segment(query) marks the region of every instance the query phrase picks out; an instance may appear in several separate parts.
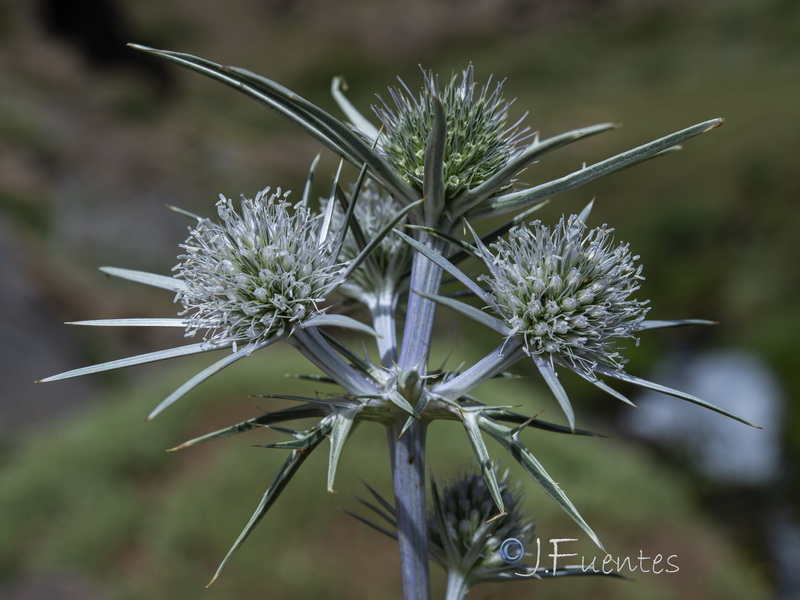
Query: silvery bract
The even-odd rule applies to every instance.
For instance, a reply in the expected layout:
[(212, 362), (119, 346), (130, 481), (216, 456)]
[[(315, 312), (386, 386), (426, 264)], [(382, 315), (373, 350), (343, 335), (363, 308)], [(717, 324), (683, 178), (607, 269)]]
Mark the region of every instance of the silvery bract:
[[(646, 302), (631, 298), (642, 275), (626, 245), (613, 243), (607, 228), (587, 229), (588, 209), (550, 228), (540, 223), (524, 225), (531, 212), (553, 197), (615, 171), (675, 149), (677, 144), (720, 125), (721, 119), (709, 120), (533, 187), (515, 185), (518, 175), (548, 152), (615, 127), (606, 122), (523, 144), (526, 129), (508, 121), (509, 103), (501, 98), (499, 85), (476, 85), (471, 67), (442, 86), (437, 76), (427, 72), (419, 96), (405, 88), (390, 92), (396, 106), (376, 109), (383, 126), (377, 127), (345, 98), (343, 81), (335, 78), (332, 93), (350, 122), (344, 122), (273, 81), (240, 68), (224, 66), (189, 55), (138, 47), (224, 82), (290, 120), (359, 172), (352, 186), (340, 186), (341, 168), (319, 214), (309, 208), (315, 160), (301, 199), (293, 206), (284, 193), (264, 191), (237, 207), (225, 198), (218, 204), (219, 222), (189, 215), (195, 222), (173, 277), (107, 266), (107, 273), (170, 291), (185, 308), (177, 318), (119, 319), (80, 322), (84, 325), (177, 327), (204, 337), (197, 343), (81, 368), (48, 378), (54, 380), (221, 349), (225, 354), (164, 399), (150, 414), (154, 416), (224, 368), (271, 344), (286, 341), (325, 374), (307, 379), (339, 386), (340, 392), (288, 398), (298, 403), (186, 442), (181, 447), (269, 425), (290, 439), (265, 445), (291, 452), (220, 568), (249, 535), (312, 451), (329, 441), (328, 489), (332, 489), (339, 457), (355, 423), (365, 421), (383, 425), (388, 433), (405, 599), (429, 598), (427, 514), (425, 498), (425, 431), (435, 418), (460, 422), (477, 459), (498, 527), (514, 524), (514, 506), (494, 468), (483, 436), (495, 439), (598, 546), (601, 541), (520, 437), (526, 427), (583, 435), (554, 367), (566, 366), (610, 394), (627, 401), (600, 378), (610, 377), (670, 394), (741, 420), (701, 399), (625, 373), (616, 341), (649, 329), (709, 322), (644, 320)], [(478, 385), (531, 358), (568, 418), (566, 427), (481, 401)], [(497, 347), (475, 363), (453, 371), (427, 367), (437, 306), (446, 306), (490, 328), (497, 339)], [(454, 234), (481, 219), (514, 212), (519, 214), (490, 234), (465, 242)], [(345, 328), (363, 334), (379, 358), (351, 349), (328, 328)], [(439, 294), (444, 272), (461, 284), (478, 305)], [(469, 255), (483, 261), (489, 271), (479, 281), (489, 286), (488, 291), (459, 268), (459, 262)], [(340, 298), (363, 304), (367, 322), (338, 313)], [(311, 417), (319, 419), (311, 428), (291, 429), (281, 424)], [(541, 410), (538, 403), (523, 409), (530, 414)]]

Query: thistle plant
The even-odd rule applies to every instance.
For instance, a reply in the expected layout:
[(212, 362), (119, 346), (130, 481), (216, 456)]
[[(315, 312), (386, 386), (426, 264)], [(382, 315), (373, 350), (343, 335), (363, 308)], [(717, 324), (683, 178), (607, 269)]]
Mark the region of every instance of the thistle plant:
[[(312, 208), (314, 161), (300, 199), (270, 187), (238, 204), (223, 197), (217, 205), (218, 220), (187, 214), (193, 223), (172, 276), (106, 267), (106, 273), (170, 291), (183, 308), (175, 318), (84, 320), (81, 325), (178, 327), (203, 341), (61, 373), (48, 381), (207, 352), (224, 354), (156, 405), (151, 418), (228, 366), (280, 341), (293, 346), (324, 374), (306, 377), (316, 385), (335, 384), (337, 393), (302, 397), (270, 395), (298, 402), (180, 444), (179, 448), (267, 426), (289, 437), (263, 445), (291, 452), (215, 575), (214, 579), (261, 520), (312, 451), (329, 440), (328, 490), (333, 490), (339, 457), (355, 423), (378, 423), (387, 433), (394, 490), (393, 517), (399, 549), (404, 599), (430, 598), (428, 556), (440, 560), (465, 540), (453, 539), (446, 508), (452, 494), (477, 498), (475, 479), (442, 495), (432, 492), (438, 528), (430, 540), (426, 505), (425, 442), (427, 426), (436, 419), (461, 423), (477, 460), (491, 505), (481, 500), (471, 540), (483, 540), (476, 563), (462, 564), (458, 575), (470, 585), (491, 571), (481, 557), (489, 540), (477, 531), (501, 534), (521, 526), (504, 477), (498, 477), (483, 438), (495, 439), (601, 549), (600, 539), (520, 437), (529, 428), (584, 436), (555, 368), (566, 367), (617, 399), (630, 402), (604, 380), (609, 378), (656, 390), (745, 421), (692, 395), (625, 373), (621, 342), (650, 329), (708, 323), (700, 320), (647, 320), (648, 301), (635, 298), (643, 272), (627, 245), (613, 241), (609, 227), (589, 228), (591, 204), (578, 215), (565, 216), (553, 227), (528, 219), (546, 201), (610, 173), (675, 149), (681, 142), (721, 125), (720, 118), (703, 122), (534, 187), (519, 185), (519, 174), (545, 154), (572, 142), (615, 128), (608, 122), (541, 139), (509, 116), (511, 104), (502, 98), (500, 85), (476, 85), (471, 66), (442, 86), (437, 75), (424, 72), (422, 89), (416, 94), (405, 84), (389, 92), (395, 106), (383, 102), (374, 110), (381, 124), (375, 125), (345, 98), (343, 79), (334, 79), (331, 92), (348, 120), (344, 122), (268, 78), (189, 55), (135, 46), (228, 84), (288, 119), (354, 168), (353, 183), (346, 184), (341, 166), (318, 212)], [(460, 313), (492, 330), (497, 346), (474, 364), (450, 372), (427, 365), (438, 306)], [(531, 360), (566, 415), (567, 426), (531, 417), (543, 404), (525, 406), (523, 412), (481, 401), (479, 385)], [(377, 360), (354, 350), (336, 333), (341, 327), (372, 341)], [(507, 223), (482, 236), (472, 228), (480, 219), (508, 215)], [(440, 293), (444, 274), (463, 287), (461, 298)], [(477, 279), (468, 276), (459, 265), (470, 257), (486, 268)], [(309, 429), (292, 429), (283, 425), (312, 416), (319, 421)], [(365, 307), (364, 313), (342, 312), (354, 302)]]

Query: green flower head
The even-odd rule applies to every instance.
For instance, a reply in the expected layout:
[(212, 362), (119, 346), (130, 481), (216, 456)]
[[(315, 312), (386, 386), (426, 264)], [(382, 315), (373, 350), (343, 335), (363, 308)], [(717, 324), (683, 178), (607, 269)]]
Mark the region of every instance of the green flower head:
[(424, 73), (424, 87), (418, 97), (401, 81), (401, 88), (391, 88), (389, 92), (394, 104), (394, 109), (385, 102), (374, 110), (383, 125), (383, 132), (379, 139), (381, 148), (387, 159), (410, 185), (421, 191), (424, 178), (426, 148), (434, 123), (433, 97), (438, 98), (442, 103), (446, 119), (446, 139), (444, 155), (444, 179), (447, 198), (452, 198), (464, 191), (478, 186), (500, 170), (519, 149), (520, 142), (526, 137), (527, 129), (518, 130), (518, 123), (508, 125), (508, 111), (511, 103), (504, 100), (501, 94), (502, 82), (492, 86), (491, 81), (479, 88), (474, 81), (473, 68), (471, 64), (459, 77), (454, 75), (446, 85), (440, 86), (439, 77), (430, 72)]

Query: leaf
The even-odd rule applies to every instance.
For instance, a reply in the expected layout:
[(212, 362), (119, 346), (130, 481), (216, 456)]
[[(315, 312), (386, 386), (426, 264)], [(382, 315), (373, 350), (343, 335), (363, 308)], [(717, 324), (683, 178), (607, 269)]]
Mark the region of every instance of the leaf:
[(690, 394), (628, 374), (622, 371), (618, 371), (601, 366), (597, 366), (596, 371), (600, 373), (626, 382), (669, 395), (685, 400), (697, 405), (704, 407), (733, 419), (742, 423), (758, 429), (762, 428), (717, 406)]
[(348, 329), (361, 332), (375, 337), (379, 336), (373, 328), (350, 317), (339, 314), (321, 314), (312, 317), (303, 322), (298, 328), (305, 329), (311, 327), (319, 327), (330, 326)]
[(644, 320), (635, 328), (639, 331), (642, 331), (663, 328), (681, 327), (685, 326), (702, 325), (717, 325), (719, 322), (699, 319), (685, 319), (683, 320)]
[(232, 364), (245, 357), (249, 356), (254, 352), (274, 343), (280, 337), (273, 337), (254, 346), (248, 346), (230, 354), (208, 367), (199, 372), (162, 401), (148, 416), (147, 421), (151, 420), (198, 385)]
[(487, 406), (483, 413), (494, 420), (517, 424), (552, 432), (584, 436), (601, 436), (601, 434), (587, 430), (579, 429), (573, 430), (565, 426), (545, 421), (535, 417), (530, 417), (505, 409), (495, 409), (497, 407)]
[(445, 112), (441, 101), (433, 95), (431, 101), (433, 109), (433, 126), (429, 136), (424, 163), (423, 195), (426, 200), (423, 210), (426, 223), (430, 226), (435, 226), (445, 210), (445, 204), (444, 159), (447, 129)]
[(266, 78), (241, 68), (226, 66), (188, 54), (150, 48), (130, 43), (133, 48), (168, 59), (226, 84), (267, 106), (304, 130), (338, 155), (358, 167), (367, 162), (374, 174), (396, 198), (414, 199), (416, 195), (412, 188), (357, 134), (338, 120), (290, 90)]
[(325, 406), (334, 407), (345, 409), (351, 409), (360, 405), (356, 402), (343, 397), (333, 397), (329, 398), (309, 397), (275, 394), (257, 394), (250, 397), (255, 397), (273, 399), (282, 399), (321, 405)]
[(425, 200), (421, 199), (407, 205), (400, 211), (374, 235), (357, 257), (353, 259), (342, 276), (344, 280), (348, 279), (350, 276), (360, 265), (378, 246), (385, 237), (394, 230), (396, 234), (400, 232), (393, 229), (405, 216)]
[(546, 359), (535, 353), (531, 355), (536, 366), (556, 398), (567, 418), (571, 430), (575, 430), (575, 419), (573, 410), (568, 396), (558, 378), (558, 375), (553, 367)]
[(86, 321), (67, 321), (64, 325), (81, 325), (95, 327), (185, 327), (189, 323), (184, 319), (148, 319), (97, 319)]
[(378, 137), (378, 129), (364, 117), (362, 113), (356, 109), (343, 93), (347, 88), (344, 78), (338, 76), (333, 78), (332, 82), (331, 91), (332, 95), (342, 111), (355, 128), (370, 140), (376, 140)]
[[(394, 390), (389, 393), (388, 399), (394, 404), (409, 414), (416, 419), (420, 417), (419, 416), (411, 405), (406, 398), (403, 397), (400, 393)], [(408, 423), (406, 423), (406, 427), (403, 428), (403, 432), (406, 428), (407, 430)]]
[(355, 418), (362, 407), (358, 407), (343, 409), (336, 409), (333, 414), (333, 425), (330, 434), (330, 444), (329, 463), (327, 479), (327, 490), (330, 494), (335, 492), (333, 487), (337, 468), (341, 453), (348, 436), (353, 426)]
[(257, 417), (249, 419), (228, 427), (217, 430), (189, 440), (175, 447), (168, 449), (170, 452), (184, 449), (204, 442), (231, 436), (257, 429), (260, 429), (271, 424), (292, 420), (315, 417), (324, 417), (330, 412), (319, 406), (305, 404), (271, 412), (267, 412)]
[(498, 441), (558, 505), (580, 526), (600, 549), (605, 550), (599, 539), (582, 517), (566, 495), (536, 459), (529, 449), (520, 442), (517, 436), (506, 427), (493, 422), (489, 418), (481, 417), (478, 422), (481, 429)]
[(487, 305), (494, 306), (492, 298), (465, 274), (449, 261), (442, 256), (418, 241), (399, 231), (395, 231), (395, 234), (399, 236), (414, 249), (454, 277)]
[(489, 179), (476, 188), (467, 191), (453, 202), (457, 214), (462, 214), (493, 195), (499, 190), (512, 181), (514, 177), (543, 155), (568, 144), (587, 137), (613, 129), (618, 125), (611, 123), (602, 123), (595, 125), (563, 133), (541, 141), (535, 141), (515, 157), (510, 159), (506, 165)]
[(211, 580), (206, 587), (210, 587), (218, 578), (224, 568), (232, 557), (263, 518), (307, 458), (311, 453), (324, 439), (330, 428), (330, 421), (323, 420), (313, 431), (311, 435), (307, 438), (306, 445), (303, 449), (295, 449), (284, 463), (277, 475), (269, 487), (249, 521), (222, 561)]
[(438, 303), (454, 310), (469, 318), (478, 322), (504, 335), (510, 335), (510, 330), (504, 322), (472, 306), (451, 298), (435, 294), (429, 294), (416, 292), (421, 296), (430, 300)]
[(527, 207), (540, 200), (566, 192), (599, 178), (647, 159), (678, 144), (682, 141), (714, 129), (722, 124), (723, 119), (712, 119), (650, 142), (579, 170), (563, 177), (531, 188), (495, 197), (468, 211), (466, 215), (469, 218), (481, 218), (504, 213)]
[(157, 351), (98, 364), (68, 371), (42, 379), (40, 382), (48, 382), (117, 369), (164, 360), (177, 357), (207, 352), (230, 347), (232, 342), (213, 345), (203, 342)]
[(490, 494), (500, 512), (490, 520), (500, 517), (506, 514), (504, 504), (494, 468), (494, 467), (483, 439), (478, 424), (478, 412), (483, 409), (474, 410), (462, 409), (460, 412), (462, 422), (467, 432), (468, 438), (479, 464), (482, 473)]
[(135, 270), (105, 266), (98, 269), (104, 273), (124, 279), (176, 292), (187, 289), (184, 281), (171, 277)]

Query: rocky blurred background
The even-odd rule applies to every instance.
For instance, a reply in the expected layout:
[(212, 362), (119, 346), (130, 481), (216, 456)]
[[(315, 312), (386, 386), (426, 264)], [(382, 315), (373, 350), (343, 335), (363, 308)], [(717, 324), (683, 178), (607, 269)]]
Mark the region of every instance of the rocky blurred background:
[[(207, 592), (201, 589), (278, 468), (282, 455), (250, 448), (267, 434), (167, 455), (162, 452), (190, 436), (253, 416), (261, 407), (251, 393), (309, 391), (280, 377), (305, 368), (287, 352), (267, 352), (210, 382), (152, 424), (142, 422), (152, 405), (199, 365), (191, 360), (48, 384), (32, 381), (67, 369), (180, 343), (181, 337), (142, 330), (99, 331), (66, 327), (63, 321), (126, 316), (170, 316), (176, 311), (170, 296), (103, 276), (96, 267), (110, 265), (169, 273), (188, 224), (165, 204), (208, 215), (218, 195), (252, 194), (267, 185), (299, 190), (317, 145), (278, 117), (228, 88), (126, 48), (126, 41), (185, 51), (262, 73), (336, 113), (328, 89), (333, 75), (345, 76), (351, 100), (365, 111), (398, 75), (415, 88), (421, 65), (446, 75), (473, 62), (478, 77), (507, 78), (505, 90), (519, 116), (544, 136), (600, 121), (624, 122), (625, 127), (562, 150), (529, 169), (525, 181), (536, 183), (697, 122), (723, 115), (726, 126), (686, 143), (684, 151), (627, 170), (558, 199), (539, 214), (551, 221), (597, 197), (594, 220), (611, 223), (642, 257), (653, 318), (703, 318), (721, 321), (719, 327), (652, 333), (628, 351), (631, 371), (698, 394), (766, 427), (758, 432), (666, 397), (642, 396), (640, 411), (619, 408), (579, 382), (568, 381), (582, 426), (607, 434), (607, 440), (534, 439), (531, 445), (616, 555), (677, 554), (681, 572), (671, 575), (633, 574), (634, 582), (589, 580), (530, 582), (476, 590), (474, 598), (798, 598), (800, 553), (797, 332), (800, 328), (798, 250), (800, 179), (800, 4), (791, 0), (559, 0), (404, 0), (205, 0), (6, 0), (0, 3), (0, 283), (0, 597), (12, 600), (180, 598), (398, 598), (399, 580), (394, 546), (335, 509), (355, 508), (360, 476), (390, 494), (382, 432), (360, 432), (345, 452), (338, 496), (324, 494), (323, 455), (301, 473), (219, 583)], [(462, 432), (436, 428), (431, 455), (434, 473), (446, 473), (472, 464)], [(554, 404), (534, 377), (486, 392), (518, 398), (526, 412), (559, 419)], [(581, 536), (533, 486), (529, 487), (542, 538)], [(467, 324), (446, 315), (440, 349), (443, 356), (454, 327), (468, 357), (481, 351)]]

